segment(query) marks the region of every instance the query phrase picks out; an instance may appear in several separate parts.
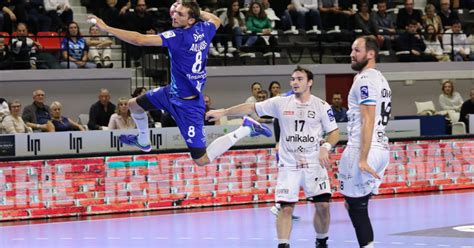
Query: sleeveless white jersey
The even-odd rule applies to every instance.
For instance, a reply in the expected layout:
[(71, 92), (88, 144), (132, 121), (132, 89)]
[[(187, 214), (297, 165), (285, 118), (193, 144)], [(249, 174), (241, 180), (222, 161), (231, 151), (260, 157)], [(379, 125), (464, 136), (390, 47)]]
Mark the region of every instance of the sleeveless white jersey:
[(354, 82), (349, 93), (348, 100), (349, 109), (347, 113), (349, 121), (347, 126), (348, 130), (348, 146), (359, 147), (361, 138), (361, 118), (360, 105), (376, 105), (374, 128), (372, 138), (371, 147), (376, 147), (384, 149), (388, 149), (388, 138), (385, 132), (385, 128), (389, 120), (391, 109), (391, 90), (387, 81), (381, 73), (375, 69), (366, 69), (355, 76)]
[(330, 105), (312, 94), (309, 102), (303, 103), (296, 99), (295, 95), (283, 97), (284, 96), (274, 97), (262, 102), (257, 102), (255, 106), (258, 116), (272, 116), (278, 119), (281, 131), (280, 133), (279, 154), (279, 167), (288, 167), (305, 168), (319, 166), (319, 155), (320, 141), (324, 132), (328, 133), (338, 128)]

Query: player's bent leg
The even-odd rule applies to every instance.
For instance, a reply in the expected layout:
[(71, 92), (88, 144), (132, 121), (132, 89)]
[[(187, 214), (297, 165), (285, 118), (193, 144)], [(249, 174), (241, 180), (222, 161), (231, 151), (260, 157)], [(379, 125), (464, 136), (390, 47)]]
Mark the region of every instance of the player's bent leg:
[(308, 200), (314, 203), (316, 209), (313, 220), (313, 224), (316, 232), (316, 248), (324, 248), (328, 247), (327, 244), (329, 227), (330, 219), (330, 215), (329, 202), (331, 198), (331, 194), (325, 193), (320, 195), (308, 198)]
[(295, 205), (295, 203), (288, 203), (280, 202), (280, 208), (281, 208), (278, 215), (276, 223), (277, 229), (277, 234), (279, 243), (279, 247), (282, 246), (283, 248), (285, 244), (289, 244), (289, 240), (292, 227), (292, 217)]
[(356, 234), (360, 247), (370, 247), (374, 239), (373, 229), (372, 228), (368, 213), (368, 202), (371, 195), (367, 195), (367, 196), (355, 198), (344, 196), (348, 206), (348, 212), (351, 220), (356, 232)]
[(199, 166), (203, 166), (208, 164), (211, 162), (206, 152), (206, 148), (189, 148), (191, 156), (196, 164)]
[(142, 96), (138, 98), (133, 98), (129, 100), (128, 104), (131, 114), (131, 116), (135, 122), (139, 133), (138, 135), (120, 135), (119, 140), (124, 144), (136, 147), (143, 151), (148, 152), (152, 149), (150, 142), (148, 124), (148, 116), (143, 107), (141, 106), (144, 104), (152, 104), (144, 101), (147, 101), (146, 96)]

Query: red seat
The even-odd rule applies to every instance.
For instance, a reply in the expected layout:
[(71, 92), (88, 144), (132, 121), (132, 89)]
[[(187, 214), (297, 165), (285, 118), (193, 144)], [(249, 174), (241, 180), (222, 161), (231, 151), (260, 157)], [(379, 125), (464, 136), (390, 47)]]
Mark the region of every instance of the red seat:
[(43, 50), (51, 50), (55, 51), (60, 50), (61, 46), (61, 41), (57, 32), (38, 32), (37, 35), (37, 41), (43, 46)]
[(0, 32), (0, 37), (3, 37), (4, 39), (4, 44), (7, 45), (9, 44), (10, 36), (8, 32)]

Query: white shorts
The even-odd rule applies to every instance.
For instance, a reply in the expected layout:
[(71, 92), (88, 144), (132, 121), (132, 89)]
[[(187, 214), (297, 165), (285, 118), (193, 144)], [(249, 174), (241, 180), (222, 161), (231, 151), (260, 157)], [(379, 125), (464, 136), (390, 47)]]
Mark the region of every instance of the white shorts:
[[(362, 173), (359, 168), (360, 149), (353, 147), (346, 147), (342, 155), (339, 165), (339, 170), (338, 179), (340, 182), (340, 191), (344, 196), (353, 197), (362, 197), (371, 194), (378, 194), (378, 188), (383, 181), (375, 178), (367, 172)], [(368, 155), (368, 163), (377, 173), (381, 177), (383, 177), (384, 172), (390, 161), (389, 157), (390, 153), (388, 150), (375, 148), (371, 148)]]
[(284, 202), (293, 203), (298, 202), (299, 198), (300, 187), (303, 187), (306, 198), (312, 197), (327, 193), (331, 194), (330, 182), (326, 168), (322, 166), (300, 169), (292, 168), (279, 168), (275, 197), (276, 202)]

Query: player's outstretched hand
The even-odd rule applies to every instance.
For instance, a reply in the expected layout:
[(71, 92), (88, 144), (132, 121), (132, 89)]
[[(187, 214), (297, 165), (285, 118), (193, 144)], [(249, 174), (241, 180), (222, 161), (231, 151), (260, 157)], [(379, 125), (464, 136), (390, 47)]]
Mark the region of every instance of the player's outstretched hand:
[(363, 172), (365, 172), (370, 174), (376, 178), (378, 179), (382, 179), (381, 178), (371, 166), (370, 168), (370, 165), (366, 162), (359, 162), (359, 169)]
[(207, 112), (205, 117), (207, 121), (214, 122), (218, 120), (222, 117), (224, 116), (225, 111), (224, 109), (221, 109), (217, 110), (211, 110), (208, 112)]
[(87, 20), (85, 20), (89, 23), (96, 25), (100, 30), (105, 31), (105, 29), (107, 26), (103, 20), (98, 17), (94, 15), (88, 15)]

